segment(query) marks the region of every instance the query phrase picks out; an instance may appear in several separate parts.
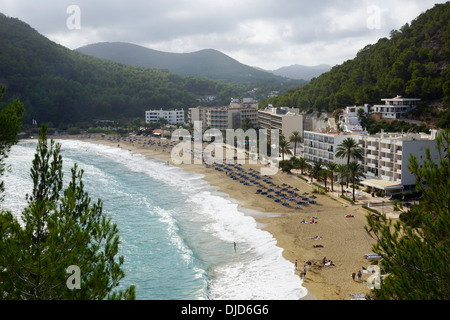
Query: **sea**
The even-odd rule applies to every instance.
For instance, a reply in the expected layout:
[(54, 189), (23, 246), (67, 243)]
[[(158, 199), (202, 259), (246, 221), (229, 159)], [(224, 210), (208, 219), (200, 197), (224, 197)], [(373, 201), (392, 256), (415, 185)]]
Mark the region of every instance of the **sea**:
[[(84, 171), (83, 182), (94, 204), (98, 198), (103, 201), (103, 211), (117, 225), (121, 242), (119, 254), (123, 256), (125, 276), (118, 289), (136, 285), (136, 300), (296, 300), (308, 294), (298, 276), (294, 274), (294, 265), (283, 257), (281, 249), (272, 235), (262, 229), (255, 219), (263, 213), (244, 208), (235, 200), (220, 192), (204, 180), (202, 175), (169, 165), (164, 162), (125, 150), (98, 144), (73, 140), (56, 140), (61, 146), (61, 153), (63, 157), (64, 187), (68, 186), (72, 168), (76, 162)], [(8, 209), (20, 220), (22, 210), (27, 205), (26, 196), (32, 189), (30, 170), (37, 145), (35, 140), (21, 140), (17, 145), (13, 146), (7, 160), (8, 169), (3, 176), (5, 183), (5, 196), (0, 209)]]

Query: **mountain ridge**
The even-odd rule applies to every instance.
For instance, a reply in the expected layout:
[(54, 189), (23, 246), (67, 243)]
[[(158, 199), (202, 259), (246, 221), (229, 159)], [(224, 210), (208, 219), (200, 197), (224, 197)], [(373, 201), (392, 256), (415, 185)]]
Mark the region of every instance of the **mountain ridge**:
[[(244, 64), (218, 50), (209, 48), (191, 52), (183, 53), (165, 52), (126, 42), (101, 42), (88, 45), (75, 49), (76, 51), (96, 57), (130, 65), (166, 70), (172, 73), (188, 76), (204, 77), (215, 80), (230, 82), (247, 83), (255, 81), (276, 81), (280, 82), (292, 80), (274, 74), (268, 71), (255, 68)], [(291, 79), (294, 80), (303, 80), (301, 79)]]
[(297, 64), (286, 66), (269, 71), (276, 75), (282, 76), (294, 79), (301, 79), (309, 81), (313, 78), (320, 76), (323, 73), (327, 72), (331, 70), (332, 66), (325, 64), (321, 64), (313, 66), (308, 66)]
[(231, 95), (241, 96), (245, 88), (236, 84), (227, 84), (212, 80), (193, 77), (186, 77), (157, 70), (131, 66), (89, 56), (67, 48), (48, 39), (23, 21), (0, 14), (0, 82), (8, 87), (4, 98), (6, 102), (18, 97), (25, 104), (24, 124), (29, 124), (36, 119), (38, 123), (49, 122), (56, 126), (74, 124), (98, 118), (106, 118), (117, 120), (143, 117), (144, 111), (153, 108), (193, 107), (198, 105), (197, 97), (214, 94), (217, 103), (229, 103)]

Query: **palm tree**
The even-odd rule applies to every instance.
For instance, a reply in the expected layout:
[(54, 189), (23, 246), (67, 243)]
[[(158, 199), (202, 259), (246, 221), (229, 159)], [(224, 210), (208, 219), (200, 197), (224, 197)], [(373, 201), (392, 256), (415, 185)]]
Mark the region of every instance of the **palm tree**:
[(355, 200), (355, 181), (360, 179), (361, 178), (365, 178), (363, 166), (354, 161), (348, 165), (348, 177), (352, 179), (353, 199), (354, 202)]
[(347, 160), (347, 166), (350, 162), (350, 158), (356, 161), (358, 160), (362, 160), (363, 158), (363, 149), (358, 146), (357, 141), (352, 138), (348, 138), (344, 140), (343, 141), (343, 142), (337, 146), (336, 151), (336, 156), (339, 158), (346, 158)]
[(343, 185), (346, 183), (343, 181), (348, 180), (348, 170), (347, 165), (343, 164), (339, 164), (337, 167), (337, 172), (339, 173), (341, 188), (341, 195), (343, 195)]
[[(351, 159), (355, 160), (355, 161), (364, 159), (363, 158), (363, 149), (359, 147), (356, 140), (352, 138), (348, 138), (344, 140), (343, 141), (343, 142), (337, 146), (336, 151), (336, 157), (344, 159), (344, 158), (347, 159), (347, 167), (349, 164)], [(347, 177), (347, 187), (349, 182)]]
[(322, 169), (322, 164), (323, 164), (320, 160), (319, 162), (315, 162), (311, 170), (312, 176), (318, 180), (319, 180), (320, 173)]
[(327, 187), (327, 182), (329, 175), (329, 170), (326, 168), (322, 168), (319, 173), (319, 177), (320, 175), (324, 180), (324, 186), (326, 190)]
[(330, 162), (326, 164), (330, 177), (331, 183), (331, 190), (334, 191), (333, 185), (334, 179), (334, 175), (336, 171), (337, 173), (338, 165), (336, 163)]
[(306, 158), (302, 157), (301, 156), (298, 160), (297, 164), (299, 169), (301, 170), (301, 174), (304, 175), (304, 170), (308, 168), (308, 164)]
[(247, 117), (243, 119), (241, 123), (240, 127), (243, 131), (247, 131), (249, 129), (254, 128), (252, 121)]
[(280, 135), (279, 148), (280, 152), (282, 155), (282, 159), (284, 162), (284, 158), (285, 154), (290, 155), (292, 155), (292, 153), (289, 148), (289, 142), (285, 139), (283, 135)]
[(289, 141), (294, 143), (294, 156), (296, 156), (296, 153), (297, 143), (301, 143), (303, 140), (298, 131), (294, 131), (291, 136), (290, 135)]

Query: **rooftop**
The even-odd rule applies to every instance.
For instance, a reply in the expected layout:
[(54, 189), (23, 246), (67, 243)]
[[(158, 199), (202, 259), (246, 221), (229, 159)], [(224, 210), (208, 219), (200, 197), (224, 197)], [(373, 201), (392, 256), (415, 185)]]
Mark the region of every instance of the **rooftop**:
[(305, 130), (305, 132), (309, 132), (321, 134), (328, 135), (340, 136), (347, 135), (351, 136), (352, 135), (360, 135), (360, 133), (344, 132), (339, 131), (335, 130), (328, 130), (325, 129), (321, 130)]
[(389, 98), (381, 99), (383, 101), (419, 101), (422, 99), (418, 98), (404, 98), (401, 96), (397, 96), (393, 98)]

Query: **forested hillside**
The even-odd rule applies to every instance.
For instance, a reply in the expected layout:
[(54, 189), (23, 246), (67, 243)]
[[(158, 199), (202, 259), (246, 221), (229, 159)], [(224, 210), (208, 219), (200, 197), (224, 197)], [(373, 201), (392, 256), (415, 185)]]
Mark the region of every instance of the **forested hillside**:
[(284, 95), (263, 102), (277, 106), (295, 106), (306, 111), (312, 109), (324, 111), (330, 111), (350, 105), (367, 103), (372, 104), (381, 104), (380, 99), (401, 95), (405, 97), (420, 97), (424, 103), (416, 112), (415, 116), (419, 118), (435, 117), (440, 120), (440, 126), (450, 126), (450, 74), (449, 70), (450, 52), (450, 1), (444, 4), (437, 4), (431, 9), (422, 14), (409, 24), (405, 24), (400, 30), (391, 30), (390, 39), (383, 38), (373, 45), (368, 45), (357, 53), (356, 57), (332, 68), (332, 70), (314, 79), (310, 83), (299, 88), (290, 90)]
[(331, 68), (331, 66), (324, 64), (319, 65), (315, 66), (308, 66), (300, 65), (296, 64), (296, 65), (287, 66), (271, 71), (273, 74), (294, 79), (303, 79), (309, 82), (312, 78), (317, 77), (323, 73), (329, 71)]
[(95, 119), (119, 119), (145, 116), (143, 111), (153, 108), (168, 108), (191, 107), (197, 105), (196, 97), (207, 95), (217, 95), (216, 103), (228, 104), (231, 97), (241, 95), (245, 89), (240, 85), (190, 77), (184, 77), (166, 72), (116, 63), (88, 56), (61, 46), (49, 40), (25, 23), (17, 19), (7, 17), (0, 13), (0, 83), (8, 88), (5, 99), (20, 98), (26, 109), (23, 123), (31, 123), (32, 118), (42, 122), (50, 122), (57, 126), (61, 124), (75, 124), (80, 121)]
[(169, 72), (186, 76), (204, 77), (209, 79), (227, 82), (235, 82), (245, 84), (253, 84), (256, 86), (268, 85), (273, 84), (281, 86), (290, 82), (294, 85), (299, 85), (304, 83), (275, 75), (270, 72), (257, 69), (243, 64), (219, 51), (211, 49), (207, 49), (188, 53), (175, 53), (158, 51), (137, 45), (128, 43), (114, 42), (105, 42), (103, 43), (97, 43), (78, 48), (77, 51), (100, 58), (131, 65), (159, 69), (167, 69)]

